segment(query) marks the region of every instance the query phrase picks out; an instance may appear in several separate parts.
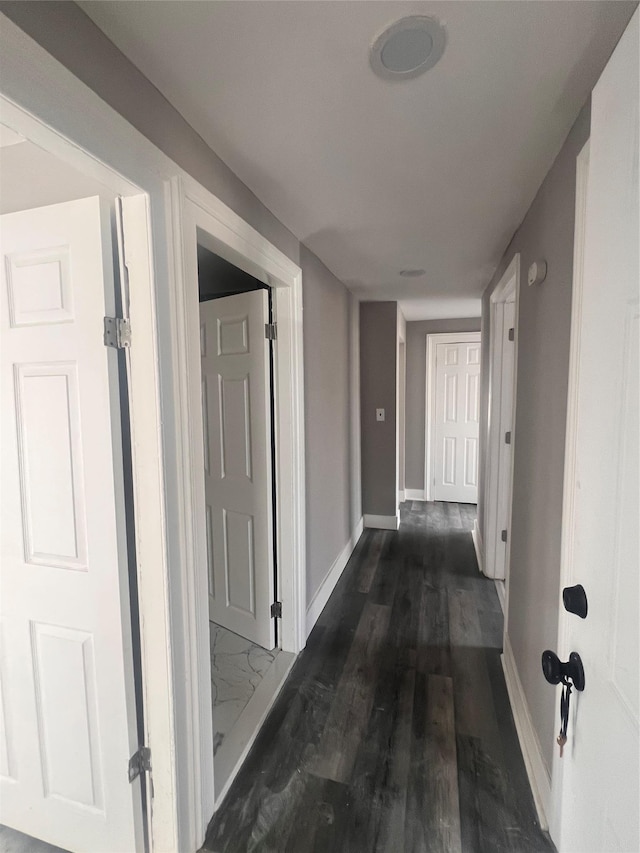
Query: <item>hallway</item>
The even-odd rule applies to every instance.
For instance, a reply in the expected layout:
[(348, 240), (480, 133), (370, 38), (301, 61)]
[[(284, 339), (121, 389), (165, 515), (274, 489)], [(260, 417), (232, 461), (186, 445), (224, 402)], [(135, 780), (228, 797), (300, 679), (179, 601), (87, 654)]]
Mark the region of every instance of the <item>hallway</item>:
[(493, 583), (478, 574), (470, 532), (476, 508), (466, 504), (407, 502), (402, 505), (399, 532), (366, 530), (226, 799), (209, 826), (204, 849), (217, 853), (243, 851), (362, 853), (420, 851), (482, 853), (553, 851), (553, 846), (538, 825), (508, 700), (500, 661), (502, 614)]

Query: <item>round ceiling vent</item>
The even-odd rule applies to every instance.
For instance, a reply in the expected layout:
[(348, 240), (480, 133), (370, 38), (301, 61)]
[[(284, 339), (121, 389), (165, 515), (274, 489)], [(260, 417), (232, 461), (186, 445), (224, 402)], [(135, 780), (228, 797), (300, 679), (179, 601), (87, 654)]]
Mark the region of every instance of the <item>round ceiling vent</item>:
[(446, 45), (446, 33), (444, 27), (434, 18), (426, 16), (408, 16), (391, 25), (380, 34), (371, 47), (370, 56), (371, 65), (375, 73), (384, 79), (408, 79), (416, 77), (434, 66), (442, 56)]

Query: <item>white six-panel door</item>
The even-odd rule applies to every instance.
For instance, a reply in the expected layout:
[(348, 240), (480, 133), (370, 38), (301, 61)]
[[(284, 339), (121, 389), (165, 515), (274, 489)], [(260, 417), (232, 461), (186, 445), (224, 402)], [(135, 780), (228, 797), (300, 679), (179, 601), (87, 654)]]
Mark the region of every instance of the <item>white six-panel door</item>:
[(258, 290), (200, 303), (203, 422), (205, 449), (205, 485), (210, 607), (211, 620), (269, 650), (275, 645), (274, 622), (270, 613), (274, 589), (271, 475), (271, 433), (269, 411), (270, 384), (269, 379), (268, 342), (265, 337), (265, 324), (268, 320), (268, 299), (266, 291)]
[(584, 620), (562, 611), (561, 653), (564, 660), (572, 649), (581, 655), (585, 671), (585, 692), (573, 696), (567, 743), (561, 760), (556, 752), (553, 777), (557, 797), (561, 797), (561, 813), (553, 822), (554, 840), (562, 853), (629, 853), (640, 850), (640, 635), (638, 611), (640, 598), (639, 487), (640, 386), (639, 223), (638, 141), (639, 113), (639, 14), (637, 9), (593, 92), (585, 216), (582, 285), (577, 281), (572, 332), (573, 359), (568, 427), (565, 514), (563, 521), (563, 546), (566, 556), (565, 585), (583, 584), (588, 598), (588, 614)]
[(436, 352), (435, 423), (432, 427), (434, 445), (433, 500), (477, 503), (478, 476), (480, 348), (480, 335), (473, 341), (437, 343)]
[(114, 300), (109, 212), (96, 197), (2, 216), (0, 221), (1, 389), (1, 593), (0, 822), (71, 851), (132, 851), (141, 849), (140, 783), (128, 782), (128, 759), (137, 747), (131, 664), (130, 633), (120, 447), (116, 353), (103, 345), (103, 316)]

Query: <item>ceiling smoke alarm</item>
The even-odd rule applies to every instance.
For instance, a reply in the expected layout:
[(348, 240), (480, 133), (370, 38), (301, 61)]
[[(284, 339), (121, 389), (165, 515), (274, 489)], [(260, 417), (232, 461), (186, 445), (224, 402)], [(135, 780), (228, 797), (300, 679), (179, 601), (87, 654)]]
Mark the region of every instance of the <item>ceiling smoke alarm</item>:
[(378, 76), (384, 79), (410, 79), (418, 76), (434, 66), (442, 56), (446, 45), (446, 32), (443, 26), (437, 19), (427, 16), (407, 16), (388, 27), (377, 37), (370, 50), (370, 59), (371, 67)]

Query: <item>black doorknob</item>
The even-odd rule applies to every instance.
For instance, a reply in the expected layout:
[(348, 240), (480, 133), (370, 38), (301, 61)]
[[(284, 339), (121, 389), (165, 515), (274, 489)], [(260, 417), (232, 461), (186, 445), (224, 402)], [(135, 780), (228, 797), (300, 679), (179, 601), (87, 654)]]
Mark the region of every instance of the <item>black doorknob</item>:
[(579, 616), (580, 618), (585, 619), (588, 611), (587, 597), (584, 588), (580, 583), (574, 586), (564, 588), (562, 594), (564, 607), (569, 612)]
[(551, 684), (567, 683), (570, 680), (577, 691), (583, 691), (585, 686), (585, 678), (583, 665), (580, 656), (577, 652), (571, 652), (568, 662), (561, 662), (556, 654), (550, 650), (545, 650), (542, 655), (542, 668), (545, 679)]

